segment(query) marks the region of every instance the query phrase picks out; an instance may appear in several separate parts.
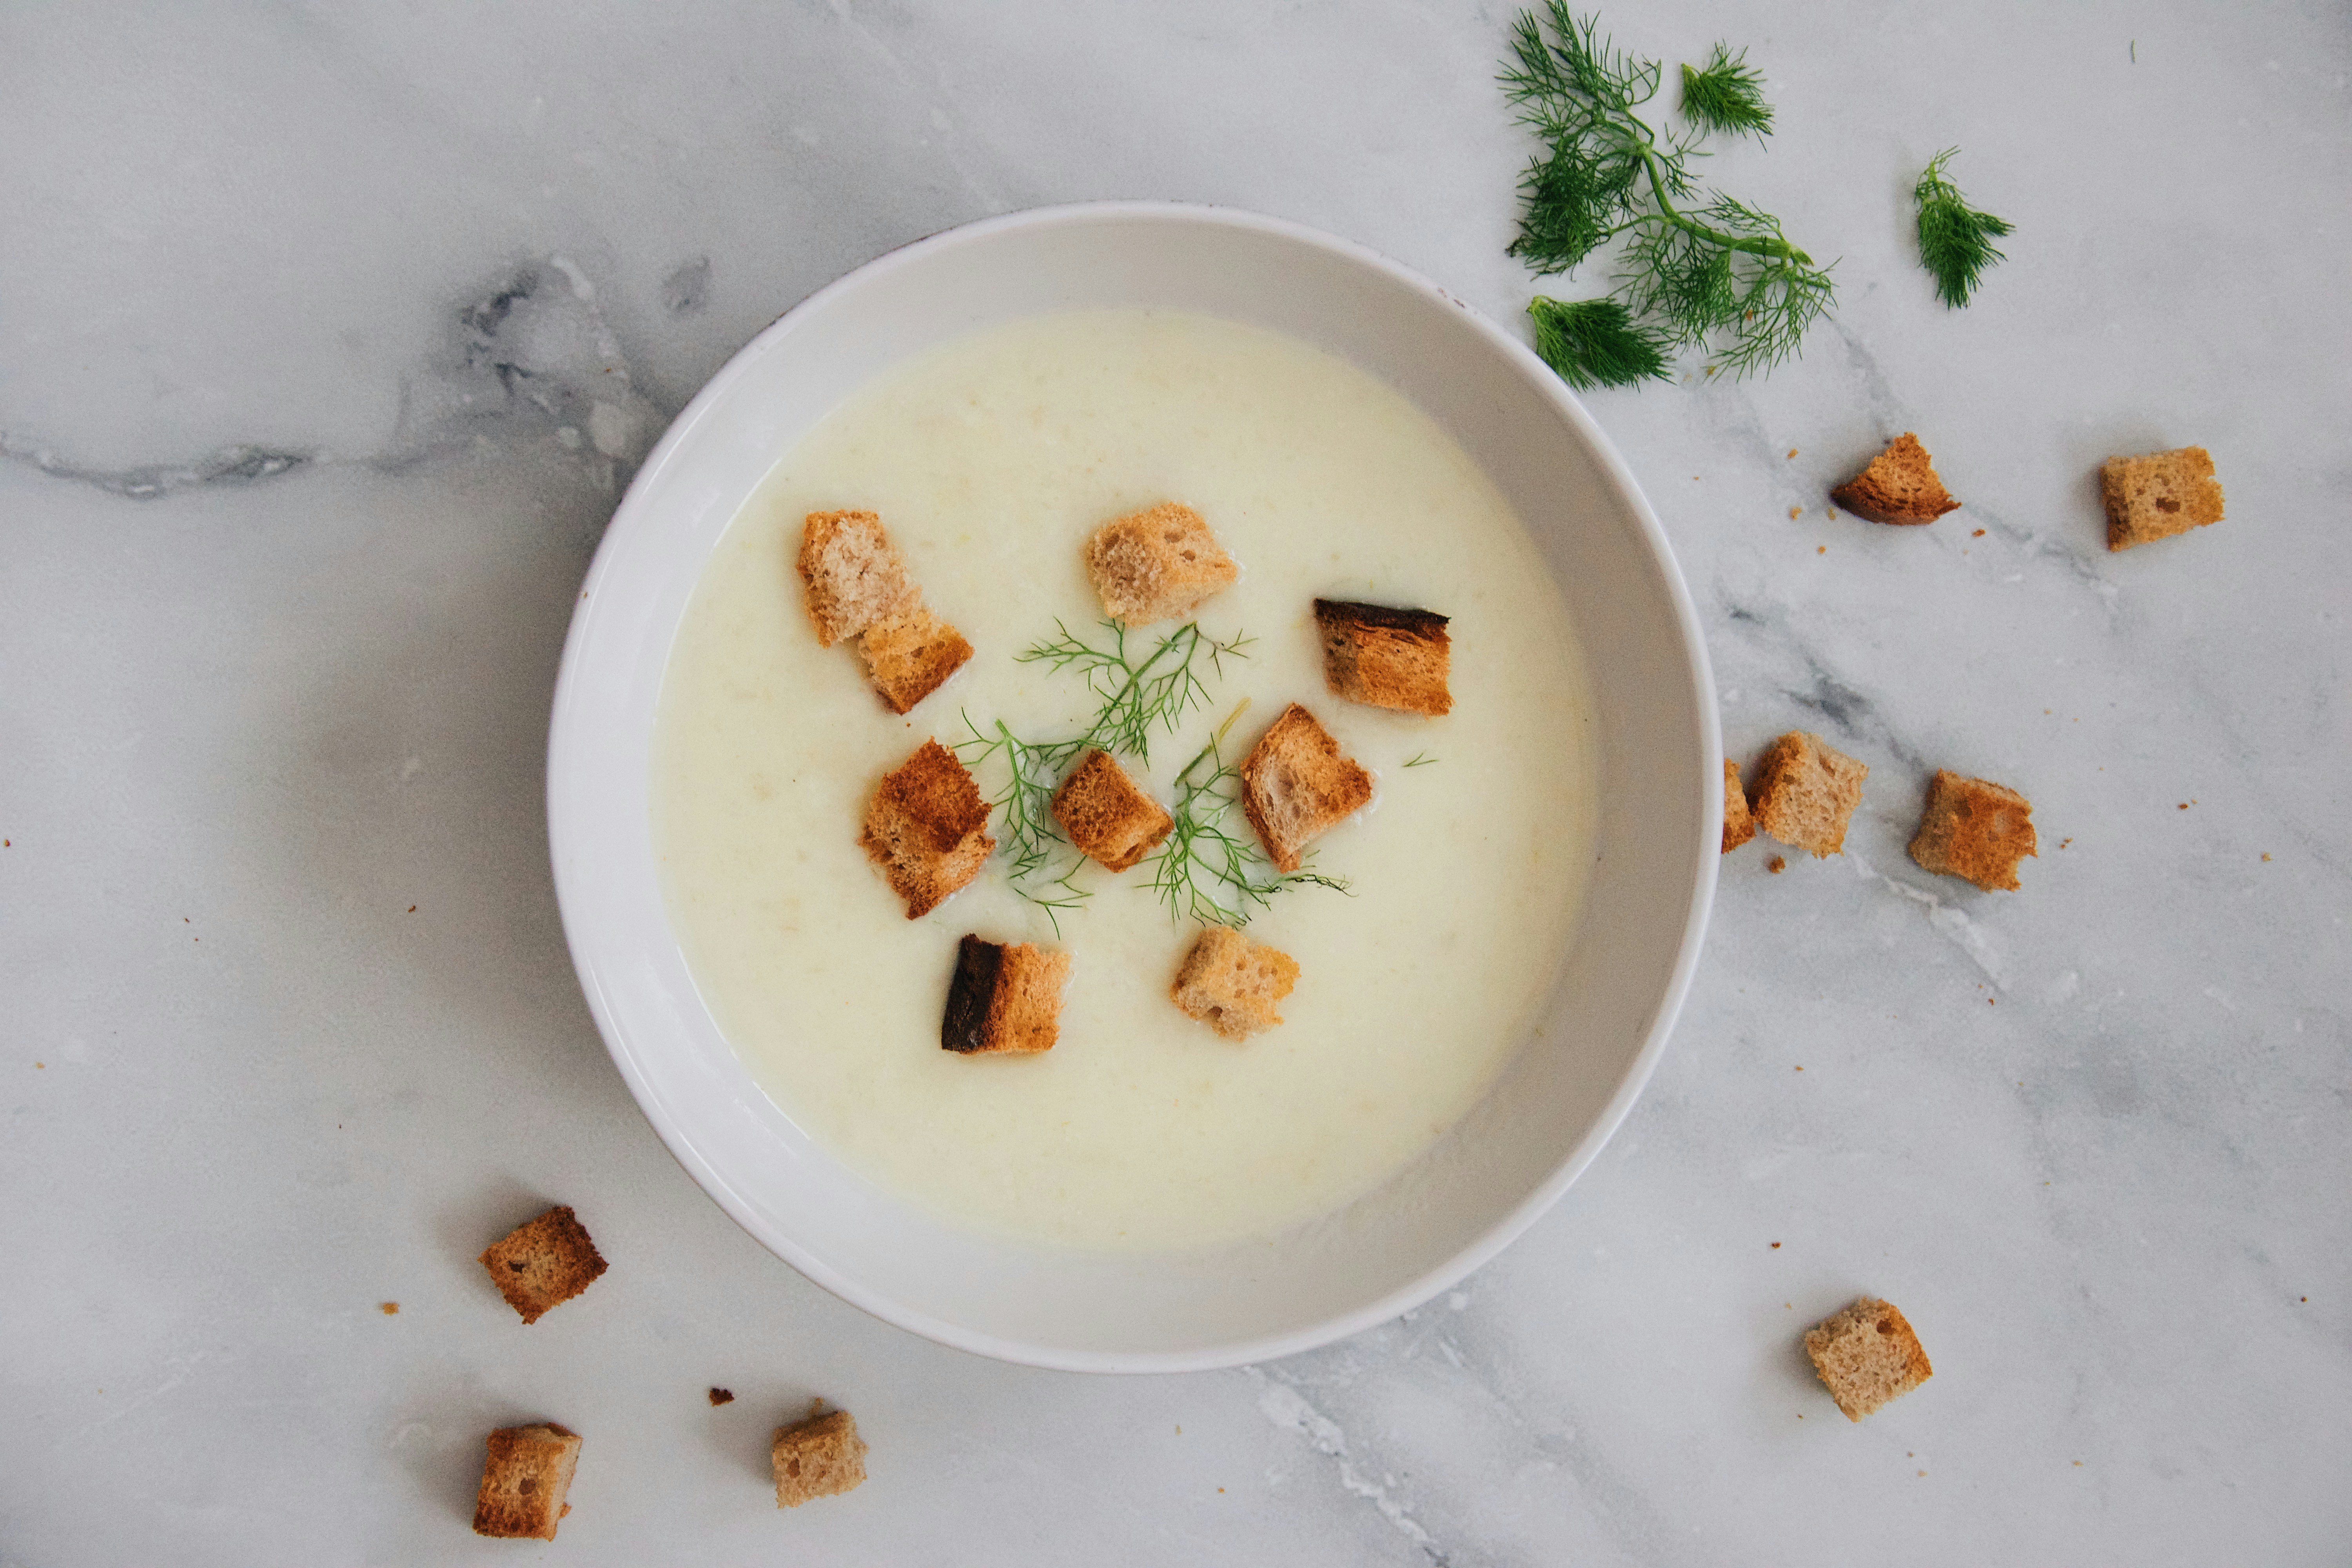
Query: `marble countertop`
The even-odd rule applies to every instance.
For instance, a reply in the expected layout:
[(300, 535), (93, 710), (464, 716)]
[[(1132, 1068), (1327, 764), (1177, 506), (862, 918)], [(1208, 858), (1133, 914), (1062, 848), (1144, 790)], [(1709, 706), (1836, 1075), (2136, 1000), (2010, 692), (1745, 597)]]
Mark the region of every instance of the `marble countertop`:
[[(1784, 729), (1813, 728), (1873, 769), (1844, 857), (1769, 871), (1762, 840), (1727, 859), (1701, 973), (1659, 1074), (1612, 1145), (1546, 1219), (1454, 1293), (1325, 1352), (1219, 1374), (1122, 1380), (1037, 1373), (945, 1351), (840, 1304), (741, 1235), (667, 1158), (607, 1061), (569, 967), (549, 881), (540, 789), (549, 690), (576, 585), (635, 458), (729, 353), (798, 298), (890, 246), (987, 213), (1103, 196), (1210, 200), (1300, 219), (1391, 254), (1501, 320), (1518, 321), (1533, 281), (1505, 254), (1526, 145), (1492, 83), (1507, 5), (262, 5), (208, 1), (0, 16), (0, 1564), (490, 1563), (2339, 1563), (2352, 1536), (2352, 859), (2346, 851), (2352, 384), (2352, 22), (2335, 5), (1657, 5), (1610, 13), (1622, 42), (1674, 62), (1741, 42), (1769, 79), (1779, 133), (1707, 167), (1837, 263), (1838, 314), (1769, 380), (1685, 383), (1588, 398), (1664, 517), (1709, 634), (1728, 742), (1744, 761)], [(2043, 848), (2011, 895), (1927, 876), (1903, 849), (1934, 768), (1991, 776), (2031, 795)], [(552, 1546), (478, 1541), (467, 1529), (486, 1429), (545, 1415), (586, 1435), (572, 1515)], [(1934, 1381), (1859, 1426), (1841, 1419), (1801, 1356), (1801, 1329), (1864, 1291), (1899, 1303), (1935, 1359)], [(2106, 455), (2206, 445), (2230, 498), (2224, 524), (2121, 555), (2105, 551), (2095, 471)], [(522, 1332), (472, 1258), (547, 1201), (577, 1205), (614, 1268), (588, 1295)], [(1906, 228), (1908, 182), (1949, 143), (1964, 186), (2018, 229), (1973, 307), (1937, 305)], [(815, 1394), (856, 1412), (874, 1479), (854, 1496), (779, 1515), (766, 1483), (766, 1432)], [(1825, 489), (1903, 430), (1919, 432), (1965, 509), (1925, 531), (1828, 515)]]

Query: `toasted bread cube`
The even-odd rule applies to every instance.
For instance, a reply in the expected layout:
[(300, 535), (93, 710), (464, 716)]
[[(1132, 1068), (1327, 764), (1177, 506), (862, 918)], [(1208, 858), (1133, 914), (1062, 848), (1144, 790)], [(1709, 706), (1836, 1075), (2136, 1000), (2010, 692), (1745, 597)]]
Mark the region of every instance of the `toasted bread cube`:
[(2035, 831), (2030, 819), (2031, 803), (2020, 794), (1998, 784), (1938, 770), (1933, 780), (1922, 820), (1908, 850), (1915, 862), (1930, 872), (1963, 878), (1985, 891), (2019, 889), (2016, 868), (2022, 858), (2037, 855)]
[(853, 1417), (846, 1411), (835, 1411), (777, 1428), (771, 1452), (779, 1509), (795, 1507), (817, 1498), (843, 1494), (855, 1489), (866, 1479), (864, 1460), (868, 1446), (858, 1436)]
[(1822, 858), (1838, 853), (1868, 772), (1867, 766), (1825, 745), (1818, 735), (1801, 731), (1782, 735), (1765, 754), (1752, 800), (1754, 820), (1761, 829), (1781, 842)]
[(1804, 1346), (1821, 1379), (1849, 1420), (1856, 1422), (1932, 1376), (1930, 1363), (1907, 1321), (1891, 1303), (1865, 1297), (1806, 1332)]
[(509, 1305), (519, 1312), (527, 1326), (555, 1306), (578, 1295), (608, 1268), (570, 1206), (559, 1205), (517, 1228), (486, 1250), (479, 1259)]
[(560, 1519), (570, 1511), (565, 1498), (575, 1470), (583, 1439), (554, 1422), (539, 1424), (495, 1430), (488, 1436), (486, 1462), (472, 1527), (475, 1532), (487, 1537), (555, 1540)]
[(2110, 458), (2101, 470), (2102, 498), (2108, 522), (2108, 548), (2114, 552), (2223, 520), (2223, 496), (2210, 453), (2199, 446), (2131, 458)]
[(1752, 840), (1757, 829), (1743, 788), (1737, 763), (1727, 758), (1724, 766), (1724, 815), (1721, 852), (1727, 854)]
[(971, 773), (950, 750), (929, 738), (899, 768), (883, 777), (867, 811), (860, 843), (907, 905), (907, 919), (918, 919), (973, 879), (996, 842), (985, 831), (989, 810)]
[(955, 627), (938, 619), (916, 596), (902, 610), (872, 622), (859, 637), (859, 647), (875, 687), (893, 711), (903, 715), (948, 679), (972, 654), (971, 647)]
[(1962, 504), (1948, 493), (1933, 469), (1931, 459), (1914, 435), (1906, 432), (1894, 441), (1856, 477), (1831, 491), (1833, 501), (1871, 521), (1890, 524), (1914, 525), (1929, 523)]
[(970, 933), (961, 939), (943, 1017), (941, 1045), (944, 1049), (963, 1055), (1046, 1052), (1056, 1044), (1062, 990), (1070, 970), (1071, 955), (1026, 943), (997, 944)]
[(1086, 550), (1086, 567), (1108, 615), (1131, 627), (1181, 617), (1237, 580), (1239, 569), (1196, 511), (1181, 504), (1164, 503), (1105, 524), (1091, 536)]
[(1244, 813), (1274, 863), (1285, 874), (1299, 869), (1303, 847), (1367, 804), (1373, 794), (1370, 774), (1342, 752), (1338, 742), (1304, 707), (1294, 702), (1268, 728), (1242, 764)]
[(1275, 948), (1255, 942), (1231, 928), (1212, 927), (1205, 929), (1183, 962), (1171, 987), (1171, 997), (1181, 1010), (1229, 1039), (1239, 1040), (1282, 1023), (1276, 1006), (1290, 994), (1301, 971), (1296, 961)]
[(1140, 789), (1108, 752), (1095, 750), (1066, 777), (1051, 801), (1051, 813), (1077, 848), (1116, 874), (1130, 868), (1162, 840), (1174, 826), (1171, 815)]
[(918, 593), (908, 579), (902, 559), (876, 513), (863, 510), (808, 513), (797, 564), (806, 587), (808, 611), (823, 647), (860, 635), (876, 621), (898, 613)]
[(1450, 712), (1448, 617), (1432, 612), (1317, 598), (1313, 606), (1324, 649), (1327, 683), (1336, 695), (1360, 703), (1432, 717)]

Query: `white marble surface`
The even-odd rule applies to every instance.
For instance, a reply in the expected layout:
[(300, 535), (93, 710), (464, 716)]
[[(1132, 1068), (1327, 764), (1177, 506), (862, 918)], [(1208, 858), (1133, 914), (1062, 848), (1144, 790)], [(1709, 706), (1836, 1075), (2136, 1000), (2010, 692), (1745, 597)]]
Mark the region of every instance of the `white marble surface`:
[[(942, 1351), (838, 1304), (741, 1236), (666, 1157), (603, 1054), (562, 951), (541, 838), (542, 721), (572, 595), (633, 456), (733, 348), (805, 292), (891, 245), (988, 212), (1111, 195), (1216, 200), (1295, 217), (1373, 245), (1507, 319), (1531, 283), (1504, 255), (1523, 145), (1492, 85), (1503, 5), (461, 5), (14, 6), (0, 14), (0, 1563), (2341, 1563), (2352, 1535), (2352, 949), (2340, 781), (2352, 759), (2348, 690), (2352, 25), (2340, 5), (1654, 5), (1610, 16), (1622, 40), (1675, 61), (1727, 36), (1767, 70), (1781, 130), (1709, 170), (1841, 264), (1838, 321), (1771, 378), (1591, 398), (1664, 517), (1707, 625), (1733, 744), (1812, 726), (1874, 770), (1844, 858), (1768, 874), (1764, 842), (1728, 859), (1703, 973), (1662, 1070), (1616, 1142), (1550, 1215), (1456, 1295), (1328, 1352), (1223, 1374), (1127, 1381), (1037, 1373)], [(1927, 771), (1943, 764), (2027, 791), (2046, 846), (2014, 896), (1926, 877), (1902, 853)], [(553, 1546), (478, 1542), (466, 1527), (486, 1428), (544, 1415), (586, 1434), (572, 1513)], [(1857, 1427), (1812, 1383), (1798, 1332), (1861, 1290), (1902, 1305), (1938, 1368), (1927, 1387)], [(2103, 551), (2093, 468), (2107, 453), (2208, 445), (2230, 494), (2223, 526), (2117, 557)], [(1904, 192), (1927, 153), (1958, 142), (1963, 184), (2020, 230), (1976, 306), (1948, 313), (1913, 262)], [(546, 1200), (576, 1204), (614, 1267), (587, 1296), (522, 1331), (471, 1258)], [(764, 1433), (812, 1393), (851, 1406), (873, 1441), (873, 1482), (851, 1498), (780, 1516), (766, 1494)], [(1921, 433), (1967, 509), (1919, 531), (1824, 516), (1824, 488), (1902, 429)]]

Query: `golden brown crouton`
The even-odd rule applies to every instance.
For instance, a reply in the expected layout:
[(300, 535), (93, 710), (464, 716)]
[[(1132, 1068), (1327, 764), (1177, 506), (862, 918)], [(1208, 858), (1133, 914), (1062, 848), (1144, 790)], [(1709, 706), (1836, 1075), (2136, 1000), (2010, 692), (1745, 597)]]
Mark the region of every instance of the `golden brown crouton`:
[(1212, 927), (1205, 929), (1184, 961), (1171, 987), (1171, 998), (1188, 1016), (1207, 1024), (1225, 1037), (1238, 1040), (1283, 1022), (1275, 1008), (1293, 989), (1301, 968), (1288, 954), (1252, 941), (1228, 927)]
[(970, 772), (951, 752), (930, 738), (904, 764), (883, 778), (869, 806), (860, 843), (906, 903), (908, 919), (918, 919), (972, 879), (996, 843), (985, 831), (989, 810)]
[(866, 1479), (864, 1460), (868, 1447), (857, 1435), (854, 1420), (845, 1410), (817, 1415), (813, 1411), (811, 1418), (776, 1429), (771, 1453), (779, 1508), (796, 1507), (816, 1498), (844, 1494), (856, 1489)]
[(486, 1250), (479, 1259), (509, 1305), (520, 1313), (525, 1325), (532, 1323), (555, 1305), (579, 1295), (608, 1268), (570, 1206), (559, 1205), (517, 1228)]
[(933, 691), (972, 655), (971, 645), (953, 626), (939, 620), (917, 597), (908, 606), (868, 626), (859, 639), (859, 647), (875, 687), (893, 711), (903, 714)]
[(1317, 598), (1313, 607), (1323, 644), (1327, 681), (1333, 693), (1359, 703), (1432, 716), (1450, 712), (1448, 617), (1430, 612)]
[(1853, 1422), (1922, 1384), (1933, 1374), (1930, 1363), (1907, 1321), (1891, 1303), (1865, 1297), (1809, 1331), (1804, 1339), (1806, 1352), (1840, 1409)]
[(1984, 890), (2017, 890), (2020, 885), (2015, 870), (2021, 858), (2037, 855), (2035, 831), (2030, 820), (2031, 804), (2021, 795), (2001, 785), (1938, 770), (1933, 780), (1922, 820), (1908, 850), (1915, 862), (1931, 872), (1962, 878)]
[(1276, 866), (1286, 874), (1299, 869), (1303, 847), (1369, 802), (1373, 793), (1370, 774), (1342, 752), (1338, 742), (1302, 705), (1291, 703), (1258, 741), (1242, 766), (1244, 813)]
[(1238, 579), (1238, 569), (1200, 515), (1186, 506), (1164, 503), (1105, 524), (1091, 536), (1086, 550), (1087, 569), (1108, 615), (1131, 627), (1183, 616)]
[(1108, 752), (1096, 749), (1068, 775), (1052, 799), (1051, 813), (1077, 848), (1116, 874), (1130, 868), (1164, 838), (1173, 826), (1171, 815), (1140, 789)]
[(1756, 830), (1737, 764), (1727, 758), (1725, 763), (1724, 809), (1721, 852), (1728, 853), (1752, 840)]
[(1857, 476), (1832, 491), (1832, 500), (1863, 517), (1884, 524), (1927, 524), (1962, 504), (1947, 491), (1933, 469), (1931, 459), (1914, 435), (1906, 432), (1892, 443)]
[(1062, 989), (1072, 963), (1068, 952), (1048, 951), (1028, 943), (997, 944), (970, 933), (961, 939), (943, 1018), (941, 1047), (961, 1054), (1038, 1053), (1052, 1049), (1057, 1039)]
[(898, 612), (916, 593), (906, 574), (903, 561), (875, 512), (861, 510), (808, 513), (797, 565), (806, 585), (808, 611), (823, 647), (861, 635), (873, 622)]
[(573, 1477), (583, 1439), (554, 1422), (495, 1430), (488, 1436), (486, 1460), (472, 1528), (477, 1534), (489, 1537), (555, 1540), (559, 1520), (571, 1511), (564, 1499)]
[(1823, 858), (1842, 851), (1843, 836), (1869, 771), (1865, 765), (1830, 748), (1815, 734), (1799, 731), (1781, 736), (1765, 754), (1752, 802), (1755, 823), (1777, 840)]
[(2102, 496), (2108, 524), (2108, 543), (2112, 552), (2220, 521), (2223, 516), (2223, 497), (2210, 456), (2203, 447), (2192, 447), (2134, 458), (2111, 458), (2101, 468)]

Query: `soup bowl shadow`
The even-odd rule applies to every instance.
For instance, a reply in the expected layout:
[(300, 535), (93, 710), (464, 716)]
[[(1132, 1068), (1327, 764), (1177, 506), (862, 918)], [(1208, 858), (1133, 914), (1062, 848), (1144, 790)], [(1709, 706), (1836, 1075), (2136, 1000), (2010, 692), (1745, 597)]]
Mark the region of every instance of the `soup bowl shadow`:
[[(956, 228), (880, 258), (810, 297), (740, 351), (680, 415), (640, 470), (606, 532), (577, 602), (555, 693), (548, 770), (550, 837), (559, 905), (583, 991), (615, 1064), (647, 1118), (685, 1170), (753, 1237), (821, 1285), (886, 1321), (955, 1347), (1018, 1363), (1084, 1372), (1169, 1372), (1231, 1366), (1307, 1350), (1387, 1320), (1456, 1283), (1530, 1225), (1599, 1153), (1654, 1070), (1696, 967), (1715, 882), (1722, 809), (1720, 739), (1706, 653), (1693, 607), (1660, 525), (1624, 464), (1577, 399), (1523, 344), (1433, 284), (1358, 246), (1276, 219), (1223, 209), (1157, 204), (1100, 204), (1029, 211)], [(1583, 916), (1539, 1025), (1474, 1110), (1402, 1173), (1335, 1215), (1279, 1237), (1186, 1253), (1085, 1254), (964, 1231), (864, 1179), (804, 1134), (755, 1084), (702, 1003), (665, 911), (650, 813), (651, 746), (666, 659), (704, 565), (741, 504), (782, 453), (852, 391), (886, 368), (971, 330), (1055, 310), (1139, 307), (1210, 314), (1281, 331), (1341, 356), (1397, 387), (1465, 447), (1522, 517), (1556, 576), (1584, 645), (1600, 728), (1596, 852)]]

